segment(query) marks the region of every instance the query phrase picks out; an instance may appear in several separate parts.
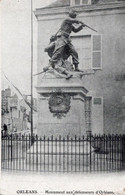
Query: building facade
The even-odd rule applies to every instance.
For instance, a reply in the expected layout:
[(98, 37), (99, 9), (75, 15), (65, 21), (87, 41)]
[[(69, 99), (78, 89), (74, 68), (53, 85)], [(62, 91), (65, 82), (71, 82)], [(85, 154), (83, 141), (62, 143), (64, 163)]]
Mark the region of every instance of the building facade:
[[(26, 133), (30, 133), (30, 125), (31, 121), (30, 106), (25, 102), (29, 102), (30, 104), (30, 99), (29, 101), (28, 96), (24, 95), (24, 99), (19, 99), (17, 95), (15, 93), (13, 96), (11, 90), (8, 86), (8, 88), (4, 90), (3, 89), (1, 95), (2, 93), (1, 116), (1, 122), (2, 130), (4, 126), (7, 126), (7, 129), (9, 134), (14, 133), (20, 133), (22, 134), (28, 132)], [(36, 108), (37, 104), (36, 99), (34, 99), (34, 107), (33, 116), (34, 128), (35, 132), (33, 133), (38, 133), (36, 132), (37, 126), (37, 112), (35, 108)], [(23, 100), (25, 99), (26, 101)]]
[[(35, 12), (38, 22), (38, 72), (42, 71), (42, 68), (47, 65), (49, 59), (47, 55), (44, 51), (44, 48), (48, 45), (50, 37), (55, 34), (59, 30), (61, 23), (64, 19), (69, 9), (74, 8), (78, 13), (78, 19), (82, 21), (86, 24), (97, 30), (97, 32), (95, 32), (90, 29), (86, 27), (78, 33), (72, 33), (71, 36), (72, 41), (79, 55), (79, 68), (90, 73), (83, 76), (82, 81), (83, 85), (88, 91), (89, 96), (92, 97), (91, 102), (91, 130), (93, 134), (97, 133), (115, 133), (113, 134), (125, 133), (125, 27), (124, 23), (125, 19), (125, 1), (119, 0), (58, 0), (45, 8), (37, 9)], [(42, 77), (38, 76), (38, 87), (42, 81)], [(39, 101), (41, 101), (39, 97)]]

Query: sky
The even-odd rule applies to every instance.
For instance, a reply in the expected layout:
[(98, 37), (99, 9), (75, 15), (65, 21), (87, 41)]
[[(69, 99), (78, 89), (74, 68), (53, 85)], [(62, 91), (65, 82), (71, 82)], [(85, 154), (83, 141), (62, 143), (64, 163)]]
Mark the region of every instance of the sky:
[[(3, 74), (3, 72), (14, 85), (20, 89), (20, 91), (24, 94), (30, 94), (30, 87), (31, 81), (30, 77), (31, 63), (31, 1), (29, 0), (2, 0), (0, 1), (1, 7), (1, 30), (0, 34), (1, 42), (1, 76), (2, 80), (1, 84), (1, 88), (4, 89), (10, 86), (13, 92), (15, 94), (15, 90), (12, 86), (5, 78)], [(33, 16), (33, 33), (34, 45), (33, 43), (34, 52), (33, 59), (34, 57), (33, 66), (33, 72), (36, 73), (37, 71), (37, 20), (34, 14)], [(34, 9), (43, 7), (55, 1), (56, 0), (32, 0), (33, 2), (33, 11)], [(35, 88), (37, 79), (35, 76), (34, 79), (34, 86)], [(36, 91), (34, 87), (34, 95), (36, 96)]]

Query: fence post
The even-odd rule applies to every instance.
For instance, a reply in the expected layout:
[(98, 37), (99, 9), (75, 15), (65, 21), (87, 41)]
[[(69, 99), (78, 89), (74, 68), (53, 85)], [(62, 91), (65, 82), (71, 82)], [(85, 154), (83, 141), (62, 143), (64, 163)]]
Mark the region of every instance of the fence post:
[(91, 162), (92, 164), (91, 157), (92, 153), (91, 148), (91, 134), (89, 135), (90, 145), (90, 173), (91, 171)]
[(12, 148), (13, 150), (12, 145), (12, 139), (13, 137), (11, 133), (11, 163), (12, 161), (12, 154), (13, 156)]
[(67, 135), (67, 172), (69, 172), (69, 135)]
[(53, 173), (53, 134), (51, 137), (51, 160), (52, 160), (51, 164), (52, 170), (51, 170)]
[(80, 159), (80, 154), (81, 156), (80, 152), (81, 154), (80, 146), (81, 146), (80, 142), (81, 140), (79, 136), (79, 142), (78, 140), (79, 145), (78, 143), (79, 147), (79, 173), (80, 171), (80, 164), (81, 166)]
[[(61, 158), (62, 160), (61, 155), (61, 150), (62, 152), (61, 148), (62, 144), (61, 139), (61, 135), (59, 135), (59, 169), (61, 172)], [(63, 155), (62, 156), (63, 158)], [(63, 170), (63, 169), (62, 168), (62, 170)]]
[(55, 151), (54, 149), (55, 153), (55, 172), (57, 172), (57, 154), (58, 156), (57, 151), (57, 138), (56, 136), (55, 143)]
[[(39, 142), (38, 137), (36, 134), (36, 141), (35, 139), (36, 143), (36, 171), (38, 171), (38, 146), (39, 148), (38, 144), (38, 140)], [(40, 155), (41, 155), (41, 154), (40, 153)]]
[(43, 150), (44, 156), (44, 173), (45, 171), (45, 167), (46, 169), (45, 162), (45, 158), (46, 160), (45, 155), (45, 144), (46, 138), (44, 134), (43, 145), (44, 143), (44, 152)]
[(122, 154), (123, 158), (122, 156), (123, 162), (123, 169), (125, 169), (125, 135), (123, 135), (122, 140), (122, 152), (123, 150)]

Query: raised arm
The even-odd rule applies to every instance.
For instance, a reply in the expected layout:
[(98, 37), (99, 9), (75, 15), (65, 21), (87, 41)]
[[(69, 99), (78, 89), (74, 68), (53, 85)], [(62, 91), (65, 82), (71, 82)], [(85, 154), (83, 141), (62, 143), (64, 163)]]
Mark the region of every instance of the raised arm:
[(84, 25), (80, 25), (80, 26), (76, 28), (76, 27), (73, 26), (72, 31), (76, 33), (83, 29)]

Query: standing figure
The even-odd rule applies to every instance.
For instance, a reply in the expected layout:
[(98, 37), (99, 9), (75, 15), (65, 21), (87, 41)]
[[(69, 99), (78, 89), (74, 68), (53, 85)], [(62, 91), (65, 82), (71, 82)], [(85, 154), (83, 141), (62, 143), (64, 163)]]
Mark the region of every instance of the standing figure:
[[(64, 51), (66, 45), (68, 48), (69, 52), (72, 57), (72, 59), (75, 69), (75, 71), (79, 71), (78, 66), (79, 63), (78, 58), (78, 54), (73, 45), (71, 42), (70, 36), (71, 32), (75, 32), (76, 33), (83, 29), (83, 27), (86, 26), (82, 23), (84, 22), (78, 21), (80, 20), (75, 19), (77, 15), (76, 11), (75, 10), (71, 10), (69, 13), (69, 17), (68, 17), (62, 22), (60, 30), (60, 34), (61, 34), (60, 38), (58, 38), (58, 41), (56, 41), (55, 47), (51, 60), (50, 60), (52, 64), (57, 62), (63, 57), (62, 55)], [(76, 27), (72, 24), (81, 24), (77, 27)]]
[[(56, 35), (55, 40), (55, 41), (51, 43), (48, 47), (45, 48), (45, 52), (48, 52), (48, 54), (51, 58), (50, 61), (51, 66), (62, 73), (65, 74), (70, 78), (72, 75), (65, 70), (62, 65), (64, 64), (66, 59), (70, 56), (72, 56), (72, 59), (75, 71), (80, 71), (78, 67), (79, 62), (78, 58), (78, 54), (73, 45), (71, 42), (70, 36), (71, 32), (75, 32), (76, 33), (83, 29), (84, 25), (85, 27), (84, 23), (76, 19), (77, 14), (75, 10), (71, 10), (69, 13), (69, 17), (68, 17), (62, 22), (60, 30), (58, 34)], [(78, 27), (76, 27), (72, 24), (79, 24)], [(52, 54), (50, 55), (49, 54), (50, 52)], [(54, 52), (51, 52), (52, 51)]]
[(8, 128), (6, 124), (3, 125), (4, 136), (7, 136), (8, 134)]

